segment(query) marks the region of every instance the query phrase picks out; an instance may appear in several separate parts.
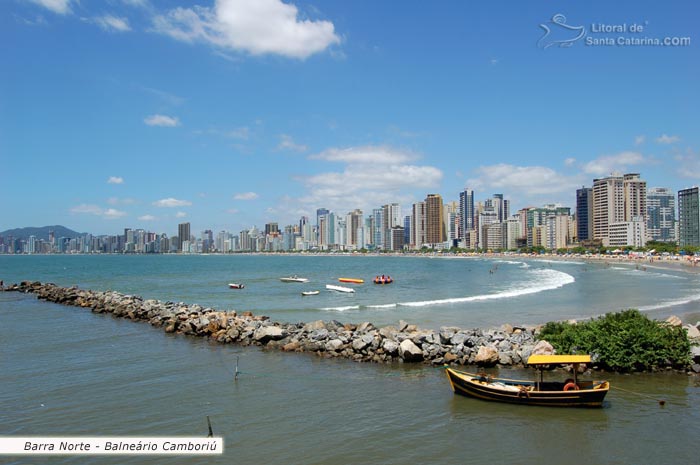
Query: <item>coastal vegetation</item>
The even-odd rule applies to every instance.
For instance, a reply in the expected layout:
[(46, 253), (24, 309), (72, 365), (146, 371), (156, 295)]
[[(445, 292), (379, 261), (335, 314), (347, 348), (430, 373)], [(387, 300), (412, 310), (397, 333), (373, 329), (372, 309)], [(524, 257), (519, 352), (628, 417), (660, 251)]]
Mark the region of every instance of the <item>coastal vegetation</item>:
[(560, 353), (584, 353), (592, 355), (595, 363), (600, 369), (623, 372), (653, 370), (668, 367), (681, 369), (690, 365), (690, 344), (684, 328), (652, 320), (635, 309), (631, 309), (610, 314), (584, 322), (573, 323), (567, 322), (548, 322), (539, 333), (539, 339), (548, 341)]

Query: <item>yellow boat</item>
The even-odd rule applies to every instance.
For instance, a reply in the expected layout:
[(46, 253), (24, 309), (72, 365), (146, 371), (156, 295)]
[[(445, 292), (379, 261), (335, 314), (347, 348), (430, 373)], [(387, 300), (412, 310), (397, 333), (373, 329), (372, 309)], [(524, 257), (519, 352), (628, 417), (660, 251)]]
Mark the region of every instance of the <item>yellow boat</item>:
[(340, 282), (349, 283), (361, 284), (365, 282), (364, 281), (363, 279), (353, 278), (338, 278), (339, 283)]
[[(609, 381), (590, 381), (578, 380), (577, 375), (579, 363), (591, 363), (590, 355), (532, 355), (528, 360), (528, 365), (534, 366), (540, 373), (539, 380), (529, 381), (498, 378), (482, 373), (475, 374), (458, 370), (445, 366), (446, 373), (453, 391), (457, 394), (488, 400), (528, 405), (578, 407), (600, 407), (610, 388)], [(574, 368), (571, 378), (561, 381), (543, 381), (543, 367), (557, 364), (572, 364)]]

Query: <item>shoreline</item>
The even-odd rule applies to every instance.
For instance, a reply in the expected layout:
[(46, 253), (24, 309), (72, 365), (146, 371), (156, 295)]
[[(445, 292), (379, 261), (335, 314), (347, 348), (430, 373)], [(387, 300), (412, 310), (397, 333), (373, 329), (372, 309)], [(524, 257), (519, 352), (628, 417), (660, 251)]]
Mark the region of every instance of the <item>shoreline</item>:
[[(194, 304), (167, 302), (109, 291), (82, 290), (76, 287), (60, 287), (51, 283), (25, 282), (4, 287), (0, 291), (33, 294), (40, 300), (87, 309), (94, 313), (108, 313), (115, 317), (148, 323), (156, 327), (162, 327), (165, 332), (205, 338), (224, 344), (254, 345), (287, 352), (305, 352), (328, 358), (344, 358), (360, 362), (389, 363), (421, 363), (434, 366), (453, 365), (488, 367), (524, 367), (531, 354), (554, 354), (554, 348), (547, 342), (536, 338), (541, 326), (503, 324), (500, 328), (482, 329), (464, 329), (456, 327), (441, 327), (439, 331), (425, 330), (401, 320), (397, 326), (390, 325), (378, 327), (369, 322), (354, 324), (320, 320), (304, 323), (284, 323), (271, 321), (268, 316), (256, 316), (251, 311), (219, 310)], [(659, 366), (658, 370), (670, 369)]]

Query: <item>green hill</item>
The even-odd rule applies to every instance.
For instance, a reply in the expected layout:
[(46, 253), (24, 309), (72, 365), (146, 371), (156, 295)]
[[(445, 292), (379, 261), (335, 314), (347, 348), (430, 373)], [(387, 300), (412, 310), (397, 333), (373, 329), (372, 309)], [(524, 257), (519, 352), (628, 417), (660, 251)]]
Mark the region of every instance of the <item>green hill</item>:
[(84, 235), (86, 233), (80, 233), (60, 225), (53, 225), (55, 226), (32, 227), (16, 228), (0, 232), (0, 236), (7, 238), (7, 237), (11, 236), (16, 239), (26, 240), (32, 235), (47, 242), (49, 239), (49, 232), (53, 230), (55, 238), (65, 237), (69, 238), (73, 238)]

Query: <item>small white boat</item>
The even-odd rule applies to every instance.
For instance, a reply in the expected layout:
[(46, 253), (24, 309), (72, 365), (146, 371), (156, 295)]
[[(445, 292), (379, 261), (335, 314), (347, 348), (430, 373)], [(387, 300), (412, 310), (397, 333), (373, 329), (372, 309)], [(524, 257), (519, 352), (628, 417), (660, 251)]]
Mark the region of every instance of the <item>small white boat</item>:
[(317, 295), (321, 292), (317, 290), (313, 290), (311, 291), (302, 291), (301, 294), (303, 296), (308, 296)]
[(285, 282), (290, 282), (305, 283), (309, 281), (309, 279), (307, 278), (299, 277), (296, 275), (292, 275), (294, 276), (284, 277), (280, 278), (280, 281)]
[(354, 289), (347, 287), (335, 285), (327, 284), (326, 287), (327, 290), (331, 290), (340, 292), (349, 293), (354, 293), (355, 291)]
[(244, 284), (240, 283), (229, 283), (228, 286), (232, 289), (242, 289), (245, 287)]

